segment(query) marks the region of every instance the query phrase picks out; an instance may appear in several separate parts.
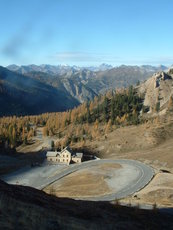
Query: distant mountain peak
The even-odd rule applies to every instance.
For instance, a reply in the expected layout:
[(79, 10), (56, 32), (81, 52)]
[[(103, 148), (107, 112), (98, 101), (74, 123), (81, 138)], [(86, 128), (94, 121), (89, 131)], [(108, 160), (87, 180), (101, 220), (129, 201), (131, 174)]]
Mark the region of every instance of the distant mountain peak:
[(109, 64), (105, 63), (100, 64), (100, 67), (106, 67), (113, 68), (113, 66)]

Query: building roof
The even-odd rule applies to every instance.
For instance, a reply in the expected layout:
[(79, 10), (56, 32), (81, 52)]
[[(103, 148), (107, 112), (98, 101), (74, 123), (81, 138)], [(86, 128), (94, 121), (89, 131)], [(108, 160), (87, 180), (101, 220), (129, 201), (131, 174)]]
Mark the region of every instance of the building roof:
[(56, 156), (60, 154), (60, 153), (56, 151), (48, 151), (46, 155), (46, 157), (58, 157)]
[(75, 154), (72, 149), (68, 146), (64, 148), (61, 152), (62, 153), (66, 150), (72, 154), (70, 155), (75, 155)]
[(81, 158), (83, 157), (83, 153), (77, 153), (72, 157)]
[(83, 153), (77, 153), (73, 152), (71, 148), (68, 146), (61, 151), (62, 152), (52, 151), (48, 151), (46, 155), (46, 157), (57, 157), (59, 154), (59, 156), (66, 150), (70, 153), (73, 158), (82, 158), (83, 157)]

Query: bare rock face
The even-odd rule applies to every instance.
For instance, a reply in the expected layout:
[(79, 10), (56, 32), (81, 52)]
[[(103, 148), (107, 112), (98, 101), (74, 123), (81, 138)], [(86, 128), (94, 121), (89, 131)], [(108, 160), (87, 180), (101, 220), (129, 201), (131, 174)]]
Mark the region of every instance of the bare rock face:
[(160, 107), (160, 111), (166, 110), (167, 108), (170, 97), (173, 95), (173, 78), (169, 75), (164, 72), (160, 72), (156, 73), (149, 79), (143, 83), (138, 87), (138, 91), (139, 93), (144, 95), (144, 104), (145, 106), (149, 106), (150, 110), (149, 113), (153, 113), (156, 112), (156, 106), (159, 102)]
[(160, 85), (160, 83), (161, 81), (170, 80), (173, 78), (164, 72), (160, 72), (155, 74), (154, 73), (155, 81), (155, 88), (159, 87)]

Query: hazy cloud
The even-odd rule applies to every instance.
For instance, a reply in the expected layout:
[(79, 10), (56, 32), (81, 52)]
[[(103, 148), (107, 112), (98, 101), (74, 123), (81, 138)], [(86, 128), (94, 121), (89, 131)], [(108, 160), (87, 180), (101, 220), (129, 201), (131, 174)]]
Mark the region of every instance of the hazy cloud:
[(143, 62), (147, 62), (149, 64), (154, 64), (158, 65), (156, 64), (172, 65), (173, 63), (173, 55), (172, 57), (170, 56), (162, 56), (158, 57), (150, 57), (143, 59)]
[(98, 53), (80, 52), (58, 52), (50, 58), (58, 62), (63, 63), (69, 64), (72, 63), (79, 63), (83, 64), (84, 63), (89, 64), (106, 63), (114, 65), (128, 64), (129, 65), (141, 65), (145, 64), (154, 65), (161, 65), (159, 64), (169, 65), (173, 64), (173, 57), (153, 57), (132, 57), (134, 56), (129, 57), (125, 57), (117, 56), (112, 54), (104, 53)]
[(110, 54), (98, 53), (80, 52), (57, 52), (56, 54), (51, 57), (57, 61), (62, 62), (99, 62), (97, 63), (104, 62), (109, 62), (115, 60), (113, 61), (118, 60), (119, 57), (114, 56), (113, 58)]

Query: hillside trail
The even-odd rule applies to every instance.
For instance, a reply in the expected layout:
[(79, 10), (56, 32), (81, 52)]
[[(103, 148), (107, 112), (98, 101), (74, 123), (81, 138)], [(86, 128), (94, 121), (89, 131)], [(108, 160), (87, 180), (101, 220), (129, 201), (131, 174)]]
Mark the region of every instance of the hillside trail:
[(33, 142), (31, 145), (19, 146), (17, 149), (18, 152), (24, 152), (22, 153), (32, 152), (36, 152), (40, 151), (44, 149), (50, 149), (51, 145), (52, 140), (53, 141), (56, 141), (57, 138), (55, 137), (44, 136), (43, 133), (43, 127), (38, 127), (36, 130), (36, 136), (32, 138)]

